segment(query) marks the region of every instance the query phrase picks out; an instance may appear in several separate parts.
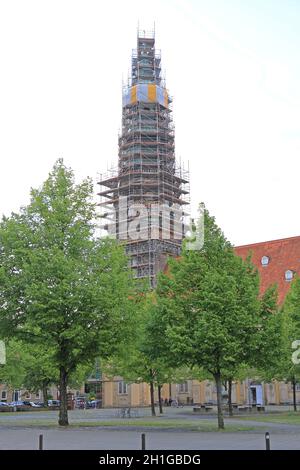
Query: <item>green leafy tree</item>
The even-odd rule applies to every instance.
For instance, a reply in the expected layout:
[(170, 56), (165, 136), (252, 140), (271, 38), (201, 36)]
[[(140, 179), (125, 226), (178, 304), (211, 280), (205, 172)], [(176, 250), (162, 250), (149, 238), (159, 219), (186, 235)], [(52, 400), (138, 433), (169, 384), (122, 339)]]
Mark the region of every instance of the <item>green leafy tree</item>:
[(297, 411), (296, 385), (300, 377), (300, 278), (296, 277), (293, 281), (282, 308), (282, 312), (284, 325), (284, 344), (282, 358), (278, 365), (278, 371), (280, 376), (287, 381), (291, 382), (293, 393), (293, 403), (294, 411)]
[(1, 382), (6, 384), (13, 389), (21, 389), (24, 384), (26, 373), (26, 365), (33, 359), (29, 352), (27, 348), (25, 348), (23, 343), (14, 339), (11, 339), (6, 345), (6, 363), (0, 367), (0, 378)]
[(257, 322), (255, 329), (255, 333), (252, 337), (253, 341), (251, 350), (248, 359), (249, 366), (257, 369), (258, 373), (268, 379), (272, 379), (282, 355), (283, 339), (283, 327), (282, 316), (278, 307), (278, 294), (277, 285), (273, 285), (268, 288), (261, 297), (260, 299)]
[(163, 323), (161, 321), (161, 316), (160, 305), (154, 292), (151, 296), (148, 296), (148, 302), (146, 303), (147, 315), (144, 316), (144, 333), (139, 337), (144, 339), (140, 343), (140, 349), (147, 360), (152, 365), (153, 377), (153, 383), (156, 384), (158, 391), (158, 399), (161, 414), (163, 412), (162, 405), (161, 392), (162, 388), (165, 383), (181, 383), (191, 378), (195, 374), (199, 375), (199, 370), (194, 368), (193, 374), (189, 367), (185, 365), (178, 366), (169, 356), (168, 351)]
[(157, 369), (154, 364), (144, 351), (145, 334), (145, 330), (147, 310), (145, 306), (147, 303), (143, 294), (140, 299), (138, 312), (136, 312), (134, 328), (132, 332), (131, 339), (123, 349), (119, 349), (118, 353), (111, 358), (103, 367), (107, 376), (122, 376), (127, 382), (138, 383), (144, 382), (150, 384), (151, 409), (152, 415), (155, 416), (155, 410), (154, 391), (155, 381), (157, 377)]
[(12, 339), (8, 343), (6, 348), (7, 352), (7, 357), (6, 364), (1, 369), (1, 381), (5, 383), (14, 389), (20, 389), (24, 388), (35, 393), (42, 389), (44, 402), (47, 406), (47, 388), (52, 384), (58, 384), (58, 377), (57, 370), (53, 365), (49, 351), (45, 351), (41, 346), (28, 344), (21, 341)]
[(190, 372), (183, 368), (179, 369), (170, 364), (163, 350), (163, 343), (162, 332), (159, 321), (157, 322), (157, 314), (155, 298), (153, 294), (144, 295), (140, 298), (139, 307), (136, 312), (134, 328), (131, 339), (123, 350), (120, 350), (118, 354), (112, 358), (106, 366), (106, 374), (111, 376), (120, 375), (129, 383), (139, 383), (143, 382), (149, 384), (150, 390), (151, 412), (153, 417), (156, 415), (155, 406), (155, 386), (158, 390), (159, 412), (163, 413), (161, 392), (163, 384), (180, 380), (184, 380), (189, 376)]
[(201, 368), (214, 378), (217, 392), (218, 428), (224, 429), (224, 422), (222, 408), (222, 384), (228, 371), (234, 370), (245, 361), (251, 347), (251, 339), (257, 320), (259, 282), (257, 273), (249, 260), (244, 261), (235, 255), (232, 247), (216, 224), (214, 219), (205, 209), (204, 216), (204, 247), (200, 250), (188, 250), (184, 245), (181, 259), (175, 260), (170, 260), (168, 273), (160, 276), (157, 291), (161, 314), (161, 322), (164, 326), (165, 340), (171, 361), (175, 364), (184, 364)]
[(59, 375), (57, 366), (54, 361), (54, 352), (50, 346), (47, 350), (40, 344), (35, 344), (30, 345), (22, 342), (22, 356), (26, 350), (27, 356), (26, 363), (23, 359), (23, 366), (24, 370), (22, 387), (23, 387), (32, 392), (42, 391), (44, 406), (47, 406), (48, 394), (48, 390), (51, 385), (58, 385), (59, 381)]
[[(33, 343), (34, 344), (25, 343), (19, 340), (11, 340), (7, 346), (7, 357), (6, 364), (1, 367), (1, 381), (5, 383), (14, 389), (25, 389), (31, 392), (38, 392), (42, 390), (44, 406), (47, 406), (48, 390), (51, 385), (59, 386), (59, 376), (57, 364), (55, 363), (54, 352), (51, 348), (45, 349), (42, 345)], [(69, 383), (70, 387), (81, 386), (90, 372), (91, 364), (80, 364), (72, 374), (70, 374)]]
[(67, 387), (71, 376), (78, 366), (99, 357), (106, 357), (113, 354), (126, 337), (130, 326), (130, 318), (134, 314), (131, 302), (131, 278), (123, 248), (110, 239), (96, 239), (95, 234), (95, 225), (96, 215), (92, 184), (89, 179), (75, 185), (73, 172), (59, 160), (40, 189), (32, 190), (30, 204), (8, 218), (3, 218), (0, 227), (0, 330), (4, 338), (19, 338), (26, 342), (33, 343), (51, 349), (59, 375), (60, 404), (59, 425), (68, 425), (67, 402)]
[(278, 375), (278, 366), (282, 360), (283, 346), (283, 320), (282, 315), (278, 307), (278, 294), (277, 285), (272, 285), (265, 291), (263, 295), (259, 297), (259, 305), (257, 317), (251, 336), (250, 346), (245, 353), (244, 362), (238, 368), (232, 377), (242, 379), (249, 377), (256, 380), (265, 381), (270, 381), (275, 379)]
[(224, 387), (228, 394), (228, 406), (229, 416), (233, 416), (233, 404), (232, 399), (233, 381), (242, 381), (249, 377), (249, 368), (244, 361), (231, 366), (228, 370), (223, 370), (223, 379)]

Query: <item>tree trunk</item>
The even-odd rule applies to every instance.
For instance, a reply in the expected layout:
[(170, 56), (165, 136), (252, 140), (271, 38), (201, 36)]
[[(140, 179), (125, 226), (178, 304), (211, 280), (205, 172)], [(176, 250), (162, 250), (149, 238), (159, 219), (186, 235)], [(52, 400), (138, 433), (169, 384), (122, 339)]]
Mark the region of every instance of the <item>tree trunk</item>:
[(154, 384), (152, 380), (150, 383), (150, 388), (151, 404), (151, 410), (152, 416), (156, 416), (155, 408), (154, 397)]
[(222, 409), (222, 390), (221, 377), (220, 373), (218, 373), (214, 374), (214, 376), (215, 381), (217, 390), (217, 402), (218, 422), (218, 429), (224, 429), (224, 421)]
[(158, 394), (159, 406), (159, 410), (160, 414), (163, 414), (162, 400), (161, 395), (162, 385), (158, 385)]
[(44, 407), (48, 407), (48, 398), (47, 400), (48, 394), (47, 385), (45, 384), (42, 385), (42, 389), (43, 399)]
[(296, 380), (294, 376), (292, 380), (293, 396), (293, 407), (295, 412), (297, 412), (297, 408), (296, 393)]
[(68, 421), (67, 400), (67, 373), (64, 367), (60, 367), (60, 399), (59, 420), (59, 425), (62, 426), (66, 426), (69, 424)]
[(229, 412), (229, 416), (233, 416), (232, 398), (232, 379), (229, 379), (228, 382), (228, 402)]

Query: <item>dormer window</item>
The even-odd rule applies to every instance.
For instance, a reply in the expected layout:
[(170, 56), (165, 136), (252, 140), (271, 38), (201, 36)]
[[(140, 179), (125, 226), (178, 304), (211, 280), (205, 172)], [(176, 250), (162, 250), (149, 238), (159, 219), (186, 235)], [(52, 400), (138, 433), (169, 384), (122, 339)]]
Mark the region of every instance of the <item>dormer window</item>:
[(292, 280), (294, 276), (294, 272), (290, 270), (287, 270), (285, 273), (285, 280), (288, 281), (292, 281)]
[(269, 264), (270, 258), (267, 256), (263, 256), (261, 259), (261, 265), (263, 266), (267, 266)]

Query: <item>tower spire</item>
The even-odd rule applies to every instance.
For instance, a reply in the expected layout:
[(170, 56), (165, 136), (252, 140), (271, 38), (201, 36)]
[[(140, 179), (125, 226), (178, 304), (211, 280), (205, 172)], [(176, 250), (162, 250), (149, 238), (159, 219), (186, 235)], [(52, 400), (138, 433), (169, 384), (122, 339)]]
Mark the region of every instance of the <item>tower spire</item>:
[(103, 188), (99, 194), (104, 200), (100, 205), (108, 210), (107, 214), (108, 222), (106, 227), (116, 234), (117, 239), (125, 242), (130, 265), (134, 269), (135, 277), (148, 279), (151, 287), (155, 286), (157, 273), (164, 268), (167, 256), (176, 256), (180, 254), (183, 231), (182, 215), (186, 214), (184, 208), (188, 205), (189, 179), (175, 164), (174, 128), (172, 119), (171, 98), (166, 88), (162, 86), (161, 75), (161, 54), (155, 48), (155, 31), (138, 30), (137, 48), (133, 50), (131, 64), (131, 74), (128, 87), (123, 89), (122, 130), (119, 140), (119, 153), (118, 168), (115, 173), (99, 182)]

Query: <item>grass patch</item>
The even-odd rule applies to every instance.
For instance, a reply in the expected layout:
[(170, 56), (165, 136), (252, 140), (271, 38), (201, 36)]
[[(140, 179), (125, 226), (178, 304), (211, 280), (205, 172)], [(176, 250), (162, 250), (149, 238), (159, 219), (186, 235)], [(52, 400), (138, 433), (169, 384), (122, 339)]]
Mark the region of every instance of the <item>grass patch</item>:
[(57, 425), (57, 421), (56, 419), (52, 420), (48, 419), (39, 419), (35, 420), (35, 419), (9, 420), (1, 421), (1, 418), (0, 421), (0, 426), (5, 427), (24, 427), (31, 426), (35, 427), (44, 426), (55, 426)]
[(239, 419), (250, 421), (256, 421), (261, 422), (272, 423), (285, 424), (300, 425), (300, 412), (282, 412), (284, 413), (279, 412), (281, 413), (268, 414), (256, 416), (234, 416), (234, 418)]
[[(172, 419), (171, 420), (165, 419), (150, 418), (148, 419), (112, 420), (100, 421), (93, 420), (88, 421), (80, 420), (74, 420), (70, 419), (69, 429), (90, 428), (110, 428), (133, 429), (137, 430), (146, 428), (151, 429), (162, 429), (173, 431), (218, 432), (217, 423), (210, 420), (193, 421)], [(23, 420), (3, 421), (0, 425), (7, 427), (37, 427), (58, 428), (57, 419), (50, 420), (48, 419), (35, 420), (31, 419), (21, 419)], [(255, 426), (241, 425), (233, 423), (225, 424), (225, 430), (220, 432), (237, 432), (254, 430)]]
[[(164, 420), (156, 421), (154, 417), (154, 420), (133, 420), (111, 421), (101, 421), (95, 422), (88, 421), (72, 422), (70, 426), (73, 427), (101, 427), (142, 428), (163, 429), (174, 430), (181, 430), (203, 432), (214, 432), (218, 431), (217, 424), (212, 423), (211, 420), (207, 421), (201, 420), (201, 424), (200, 422), (181, 420)], [(230, 432), (249, 431), (255, 429), (255, 426), (240, 425), (229, 423), (231, 424), (225, 424), (225, 429), (221, 432)]]

